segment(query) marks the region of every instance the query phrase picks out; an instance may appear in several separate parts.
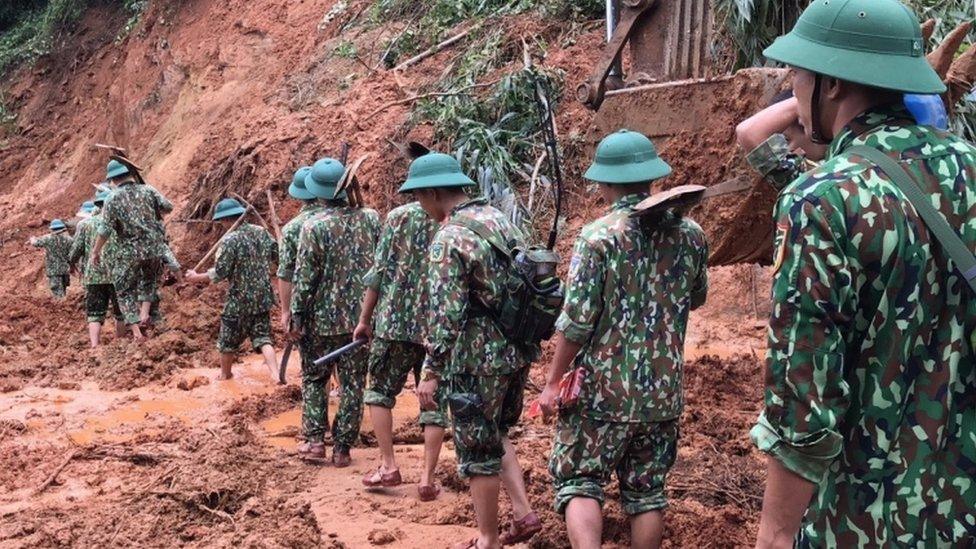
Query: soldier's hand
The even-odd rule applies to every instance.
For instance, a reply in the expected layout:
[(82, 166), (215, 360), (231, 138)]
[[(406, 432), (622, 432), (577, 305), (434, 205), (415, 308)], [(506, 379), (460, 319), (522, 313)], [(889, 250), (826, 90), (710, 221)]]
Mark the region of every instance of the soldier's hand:
[(371, 326), (368, 324), (360, 322), (354, 330), (353, 336), (353, 340), (365, 339), (370, 340), (372, 339), (373, 335)]
[(559, 402), (559, 388), (558, 384), (547, 384), (547, 385), (537, 400), (542, 411), (544, 418), (548, 418), (555, 414), (558, 410)]
[(429, 380), (423, 381), (417, 386), (416, 393), (422, 409), (425, 410), (433, 410), (437, 408), (434, 398), (434, 395), (438, 386), (438, 379), (431, 379)]

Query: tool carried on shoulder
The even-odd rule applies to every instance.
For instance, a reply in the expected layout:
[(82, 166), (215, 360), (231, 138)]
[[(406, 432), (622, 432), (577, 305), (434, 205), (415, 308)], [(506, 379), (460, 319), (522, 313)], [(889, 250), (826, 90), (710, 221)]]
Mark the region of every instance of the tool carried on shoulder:
[(698, 185), (684, 185), (654, 194), (637, 204), (631, 216), (636, 218), (657, 215), (669, 209), (689, 209), (707, 198), (749, 190), (753, 185), (753, 176), (741, 176), (710, 187)]

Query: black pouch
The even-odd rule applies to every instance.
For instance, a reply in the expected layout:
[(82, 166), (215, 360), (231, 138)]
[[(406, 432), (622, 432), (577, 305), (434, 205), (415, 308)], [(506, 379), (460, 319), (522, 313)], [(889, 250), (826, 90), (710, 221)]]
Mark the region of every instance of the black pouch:
[(480, 396), (474, 393), (453, 393), (447, 397), (452, 416), (459, 422), (469, 422), (483, 415), (483, 402)]

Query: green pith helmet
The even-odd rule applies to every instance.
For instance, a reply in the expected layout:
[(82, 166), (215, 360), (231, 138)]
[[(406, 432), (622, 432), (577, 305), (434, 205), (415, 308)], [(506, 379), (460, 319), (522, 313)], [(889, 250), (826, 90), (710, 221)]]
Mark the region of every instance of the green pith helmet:
[(97, 191), (94, 198), (93, 202), (95, 206), (99, 207), (103, 206), (111, 194), (111, 190), (103, 189)]
[(408, 171), (408, 176), (404, 184), (400, 188), (398, 192), (402, 193), (420, 189), (433, 188), (464, 187), (476, 185), (474, 181), (464, 174), (458, 161), (452, 156), (443, 153), (431, 152), (412, 161)]
[(216, 205), (213, 217), (214, 221), (230, 217), (233, 217), (244, 214), (246, 211), (238, 201), (232, 198), (225, 198)]
[(656, 149), (651, 140), (642, 134), (624, 129), (609, 135), (602, 140), (596, 149), (594, 161), (585, 173), (584, 178), (595, 182), (613, 185), (649, 182), (665, 177), (671, 173), (671, 167), (658, 156)]
[(918, 20), (911, 10), (896, 0), (814, 0), (802, 13), (792, 31), (778, 39), (763, 52), (767, 58), (816, 73), (864, 85), (907, 93), (930, 94), (945, 92), (946, 87), (925, 58), (924, 42)]
[(110, 180), (130, 173), (129, 168), (123, 164), (115, 160), (110, 160), (107, 166), (106, 171), (106, 179)]
[(50, 222), (49, 229), (53, 232), (57, 232), (65, 230), (67, 228), (64, 222), (60, 219), (55, 219)]
[(95, 205), (93, 201), (84, 201), (79, 210), (86, 213), (90, 213), (94, 210), (95, 206)]
[(309, 166), (303, 166), (296, 171), (288, 190), (290, 196), (299, 200), (311, 200), (315, 198), (315, 195), (308, 191), (305, 185), (305, 179), (313, 169)]
[(338, 197), (335, 194), (337, 184), (345, 171), (344, 166), (337, 160), (326, 157), (315, 162), (304, 181), (306, 190), (311, 193), (314, 197), (330, 200), (338, 198), (342, 198), (346, 196), (345, 192), (340, 193)]

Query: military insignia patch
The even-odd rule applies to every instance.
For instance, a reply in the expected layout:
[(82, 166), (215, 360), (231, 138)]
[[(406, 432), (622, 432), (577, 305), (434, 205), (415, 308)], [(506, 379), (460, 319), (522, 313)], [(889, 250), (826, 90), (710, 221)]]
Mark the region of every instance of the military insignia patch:
[(444, 243), (440, 242), (436, 242), (431, 245), (429, 256), (429, 260), (434, 263), (438, 263), (442, 261), (445, 257), (445, 253), (446, 251)]
[(581, 263), (581, 259), (578, 254), (574, 254), (571, 259), (568, 272), (570, 278), (574, 278), (579, 267)]
[(777, 231), (780, 244), (775, 255), (773, 269), (773, 277), (777, 274), (781, 268), (785, 260), (788, 243), (787, 233), (790, 227), (787, 225), (779, 224), (777, 227)]

